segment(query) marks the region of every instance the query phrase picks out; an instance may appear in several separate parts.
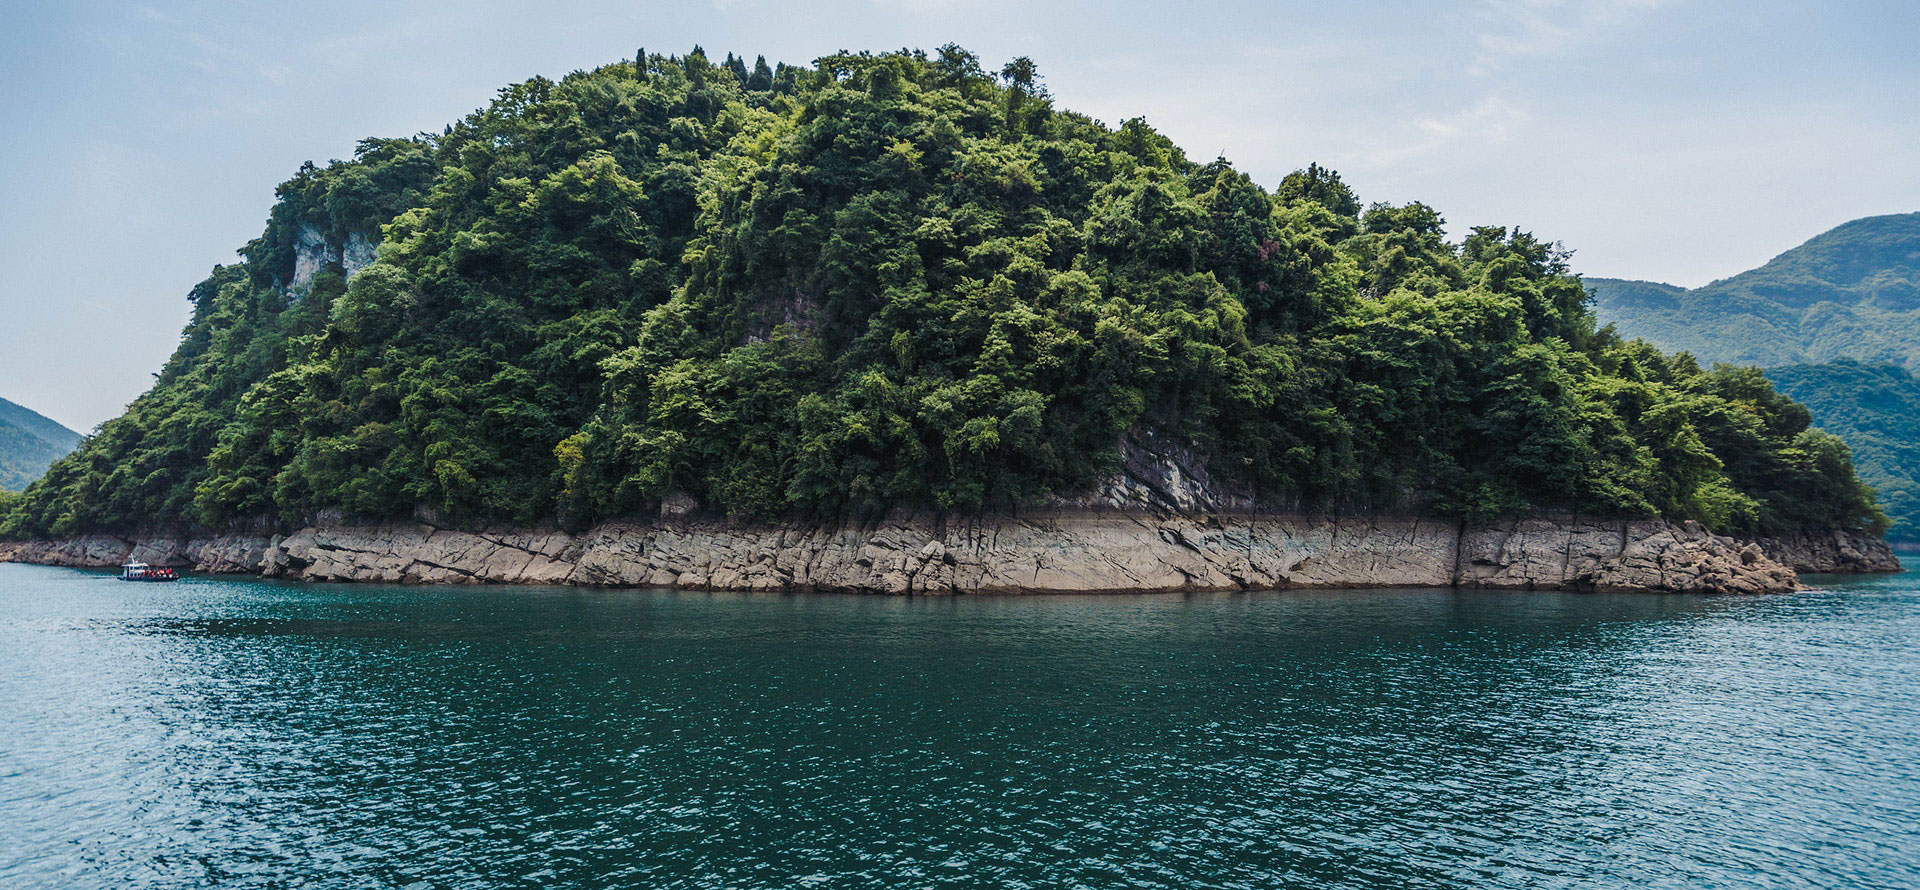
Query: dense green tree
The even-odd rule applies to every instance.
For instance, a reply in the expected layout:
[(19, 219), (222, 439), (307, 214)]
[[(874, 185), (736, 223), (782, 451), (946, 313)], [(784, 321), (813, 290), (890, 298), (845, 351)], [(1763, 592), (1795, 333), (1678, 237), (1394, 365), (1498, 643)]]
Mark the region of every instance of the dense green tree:
[[(439, 136), (363, 141), (353, 160), (303, 168), (281, 189), (264, 234), (192, 291), (194, 318), (154, 387), (4, 511), (7, 534), (41, 534), (142, 525), (300, 522), (328, 510), (359, 517), (432, 516), (448, 522), (586, 522), (649, 511), (677, 492), (735, 516), (848, 515), (903, 505), (977, 511), (1090, 489), (1121, 466), (1123, 441), (1153, 441), (1192, 452), (1218, 481), (1272, 506), (1328, 510), (1425, 510), (1480, 517), (1544, 508), (1696, 519), (1737, 532), (1877, 524), (1879, 516), (1837, 441), (1806, 428), (1806, 412), (1745, 371), (1700, 368), (1596, 327), (1563, 249), (1517, 229), (1477, 228), (1456, 244), (1433, 207), (1362, 204), (1336, 173), (1312, 164), (1269, 192), (1222, 159), (1199, 164), (1138, 118), (1112, 128), (1054, 106), (1028, 58), (990, 73), (973, 54), (951, 45), (932, 53), (834, 54), (808, 68), (708, 61), (704, 50), (517, 84)], [(381, 242), (376, 263), (351, 270), (339, 261), (355, 237)]]
[(1860, 478), (1871, 485), (1892, 522), (1888, 537), (1904, 541), (1920, 541), (1920, 446), (1920, 380), (1898, 365), (1862, 363), (1844, 359), (1831, 362), (1768, 369), (1765, 375), (1785, 393), (1805, 403), (1815, 421), (1825, 430), (1844, 436), (1858, 462)]

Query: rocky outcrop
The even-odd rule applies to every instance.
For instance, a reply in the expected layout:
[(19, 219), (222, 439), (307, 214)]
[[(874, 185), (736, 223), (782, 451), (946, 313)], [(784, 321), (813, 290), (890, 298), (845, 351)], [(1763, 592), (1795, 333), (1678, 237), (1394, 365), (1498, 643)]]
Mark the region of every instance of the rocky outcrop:
[(349, 281), (360, 271), (376, 259), (378, 240), (361, 232), (350, 232), (341, 250), (342, 275)]
[(0, 559), (77, 566), (113, 566), (130, 559), (209, 572), (241, 572), (314, 581), (549, 584), (752, 591), (836, 591), (902, 594), (1240, 590), (1315, 587), (1436, 587), (1752, 593), (1797, 589), (1797, 575), (1755, 546), (1711, 534), (1689, 523), (1533, 519), (1467, 527), (1451, 521), (1408, 517), (1330, 518), (1245, 514), (1196, 517), (1143, 512), (1064, 509), (1043, 513), (961, 519), (901, 514), (872, 524), (743, 526), (686, 518), (610, 523), (575, 536), (556, 531), (460, 531), (418, 524), (305, 528), (289, 536), (204, 538), (92, 536), (68, 540), (0, 544)]
[(1758, 539), (1757, 543), (1774, 560), (1789, 565), (1798, 572), (1855, 574), (1899, 572), (1901, 566), (1889, 544), (1883, 538), (1858, 531), (1837, 529), (1828, 531)]
[(131, 560), (215, 573), (246, 573), (313, 581), (546, 584), (754, 591), (838, 591), (901, 594), (1236, 590), (1289, 588), (1431, 587), (1752, 593), (1797, 589), (1795, 566), (1814, 571), (1886, 571), (1897, 567), (1883, 541), (1839, 532), (1747, 543), (1711, 534), (1692, 523), (1540, 518), (1477, 525), (1420, 517), (1318, 517), (1254, 512), (1250, 494), (1217, 486), (1202, 459), (1159, 440), (1148, 430), (1133, 430), (1124, 439), (1116, 477), (1086, 496), (1011, 515), (956, 517), (901, 513), (867, 523), (744, 525), (700, 518), (698, 501), (679, 493), (663, 499), (657, 520), (608, 523), (577, 535), (553, 530), (461, 531), (424, 523), (351, 526), (336, 515), (320, 514), (313, 525), (286, 536), (95, 535), (55, 541), (0, 543), (0, 559), (74, 566), (113, 566)]
[(1206, 457), (1176, 443), (1167, 441), (1151, 427), (1131, 429), (1120, 440), (1120, 469), (1095, 490), (1080, 498), (1061, 499), (1060, 506), (1101, 509), (1202, 514), (1226, 511), (1244, 512), (1253, 509), (1254, 499), (1251, 491), (1230, 489), (1215, 483), (1209, 472)]
[(301, 222), (295, 234), (293, 279), (286, 286), (285, 293), (289, 301), (297, 301), (311, 292), (315, 276), (325, 269), (337, 267), (346, 280), (351, 280), (355, 274), (376, 258), (378, 239), (361, 232), (350, 232), (342, 244), (333, 244), (319, 227), (309, 222)]

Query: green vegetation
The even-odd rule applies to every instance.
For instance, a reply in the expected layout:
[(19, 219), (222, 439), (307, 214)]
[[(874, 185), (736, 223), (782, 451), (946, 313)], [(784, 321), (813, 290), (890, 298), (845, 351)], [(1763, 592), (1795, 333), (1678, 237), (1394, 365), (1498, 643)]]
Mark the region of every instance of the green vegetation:
[(1841, 225), (1751, 271), (1693, 290), (1652, 282), (1589, 278), (1600, 317), (1629, 335), (1643, 337), (1665, 349), (1686, 349), (1704, 361), (1762, 365), (1771, 379), (1794, 398), (1807, 404), (1818, 427), (1840, 435), (1853, 447), (1861, 477), (1875, 488), (1891, 521), (1890, 537), (1920, 541), (1920, 488), (1915, 485), (1915, 468), (1920, 466), (1920, 403), (1909, 371), (1920, 367), (1920, 213), (1866, 218)]
[[(194, 317), (153, 389), (8, 508), (3, 530), (17, 536), (169, 522), (218, 526), (256, 520), (300, 521), (326, 509), (361, 518), (430, 515), (452, 522), (587, 522), (648, 511), (676, 491), (737, 517), (856, 515), (898, 504), (973, 511), (1085, 489), (1116, 469), (1123, 435), (1148, 431), (1204, 454), (1214, 476), (1276, 507), (1495, 515), (1542, 507), (1697, 519), (1730, 532), (1881, 523), (1839, 440), (1807, 428), (1807, 413), (1750, 370), (1701, 368), (1596, 326), (1564, 251), (1523, 231), (1486, 227), (1451, 243), (1434, 208), (1360, 203), (1335, 173), (1311, 165), (1267, 191), (1221, 160), (1197, 164), (1139, 119), (1113, 128), (1055, 107), (1027, 59), (990, 74), (963, 49), (931, 53), (833, 55), (805, 68), (661, 55), (502, 89), (496, 102), (436, 135), (363, 142), (354, 160), (304, 168), (281, 189), (265, 233), (193, 290)], [(378, 261), (348, 278), (338, 260), (291, 292), (306, 235), (340, 248), (360, 233), (382, 235)]]
[(0, 491), (18, 491), (41, 476), (53, 462), (71, 451), (80, 443), (82, 436), (39, 414), (5, 399), (0, 399)]
[(1865, 218), (1846, 223), (1774, 258), (1761, 267), (1691, 291), (1663, 284), (1595, 278), (1586, 281), (1594, 289), (1599, 315), (1629, 336), (1642, 337), (1669, 349), (1690, 351), (1705, 361), (1772, 366), (1812, 363), (1844, 358), (1867, 362), (1897, 364), (1920, 371), (1920, 213)]
[(1862, 479), (1874, 487), (1892, 523), (1888, 537), (1905, 541), (1920, 540), (1920, 460), (1920, 381), (1902, 367), (1841, 360), (1829, 363), (1772, 368), (1765, 372), (1783, 392), (1806, 404), (1822, 428), (1843, 437), (1852, 447)]

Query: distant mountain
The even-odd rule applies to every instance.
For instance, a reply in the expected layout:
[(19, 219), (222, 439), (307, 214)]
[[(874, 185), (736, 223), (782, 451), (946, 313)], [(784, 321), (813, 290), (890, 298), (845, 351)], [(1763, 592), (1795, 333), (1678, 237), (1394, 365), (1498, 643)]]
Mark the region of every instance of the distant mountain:
[(1584, 279), (1595, 293), (1597, 315), (1631, 337), (1641, 337), (1668, 349), (1691, 351), (1704, 361), (1775, 366), (1821, 362), (1843, 358), (1872, 363), (1889, 363), (1920, 371), (1920, 213), (1868, 217), (1846, 223), (1780, 255), (1759, 268), (1692, 290), (1659, 283), (1600, 278)]
[(82, 439), (81, 435), (40, 414), (4, 399), (0, 399), (0, 490), (19, 490), (41, 476), (53, 461), (73, 450)]
[(1881, 506), (1893, 520), (1889, 538), (1920, 541), (1920, 381), (1909, 372), (1920, 371), (1920, 213), (1865, 218), (1846, 223), (1780, 255), (1759, 268), (1692, 290), (1657, 282), (1601, 278), (1584, 278), (1596, 296), (1596, 315), (1630, 337), (1641, 337), (1665, 349), (1690, 351), (1703, 362), (1760, 365), (1781, 391), (1810, 407), (1816, 425), (1848, 440), (1861, 477), (1877, 489)]
[(1772, 368), (1765, 373), (1781, 391), (1809, 407), (1818, 426), (1845, 439), (1851, 446), (1861, 478), (1876, 489), (1881, 508), (1894, 520), (1888, 536), (1896, 540), (1920, 540), (1920, 380), (1901, 366), (1886, 364), (1866, 364), (1844, 359), (1833, 362)]

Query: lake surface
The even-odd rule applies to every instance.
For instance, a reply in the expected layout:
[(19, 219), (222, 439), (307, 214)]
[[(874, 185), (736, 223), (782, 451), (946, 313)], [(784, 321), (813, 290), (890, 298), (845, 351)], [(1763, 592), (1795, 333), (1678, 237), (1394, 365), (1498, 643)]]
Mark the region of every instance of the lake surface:
[(1076, 597), (928, 599), (294, 585), (199, 577), (168, 585), (123, 584), (102, 573), (0, 564), (0, 887), (1222, 887), (1920, 887), (1920, 575), (1826, 582), (1831, 590), (1762, 598), (1390, 591)]

